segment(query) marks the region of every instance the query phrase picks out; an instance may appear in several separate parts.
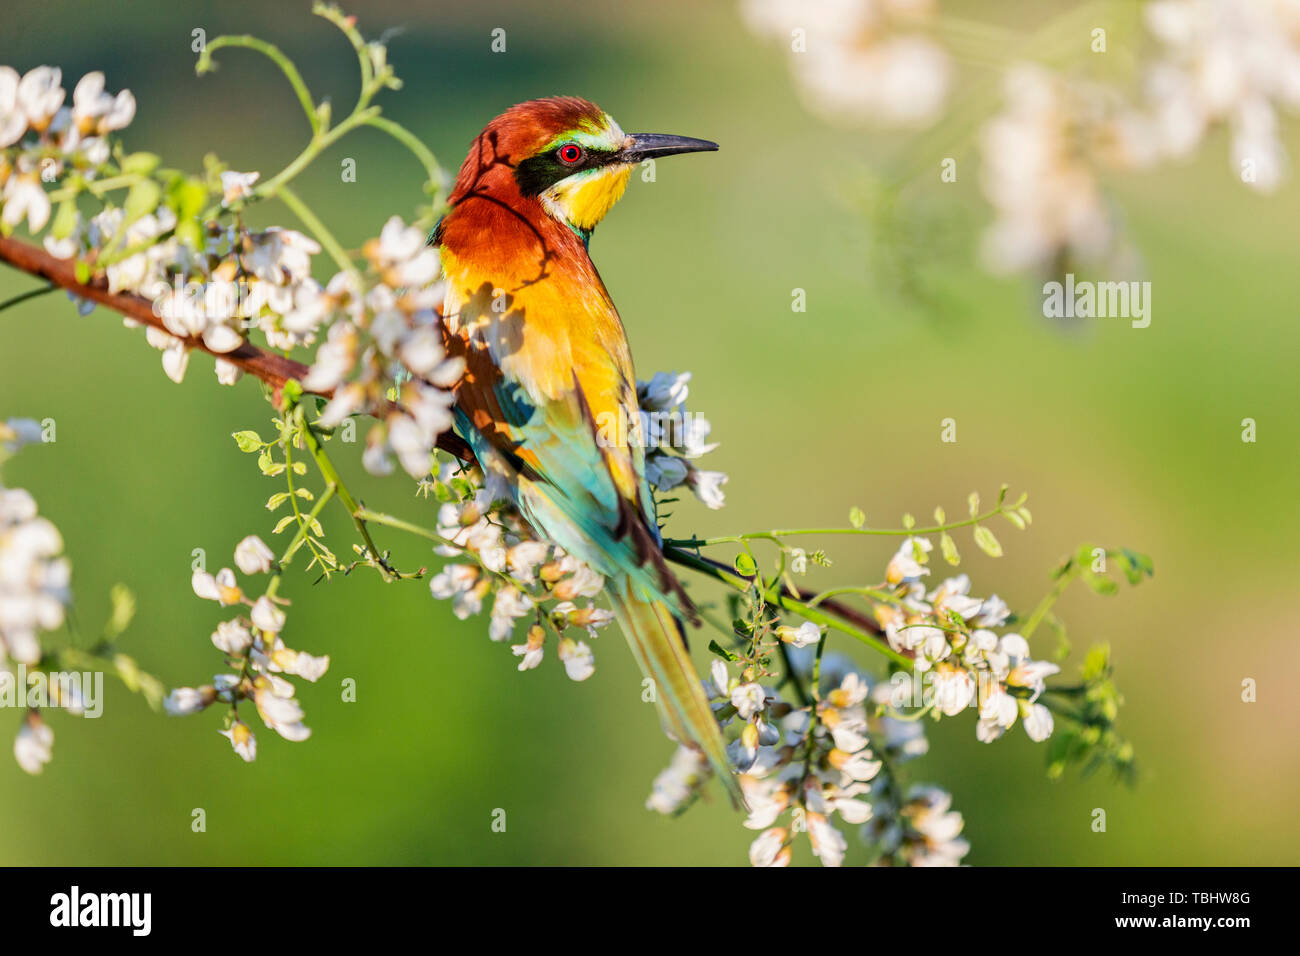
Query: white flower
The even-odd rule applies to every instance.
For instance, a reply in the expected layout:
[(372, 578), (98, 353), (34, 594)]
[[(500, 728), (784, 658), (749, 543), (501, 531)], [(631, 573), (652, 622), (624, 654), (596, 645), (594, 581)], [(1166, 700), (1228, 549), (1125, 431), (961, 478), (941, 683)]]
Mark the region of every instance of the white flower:
[(759, 779), (753, 776), (743, 775), (739, 778), (750, 813), (743, 825), (747, 828), (755, 830), (764, 830), (771, 826), (790, 804), (790, 790), (776, 779)]
[(252, 633), (238, 621), (227, 621), (219, 624), (211, 637), (213, 644), (225, 653), (231, 655), (242, 655), (252, 643)]
[(236, 720), (228, 730), (219, 731), (220, 734), (230, 740), (235, 753), (247, 762), (251, 762), (256, 758), (257, 748), (255, 736), (247, 725)]
[(254, 693), (254, 702), (265, 724), (285, 739), (295, 742), (301, 742), (310, 736), (311, 731), (302, 724), (303, 712), (301, 707), (295, 699), (275, 694), (270, 687), (260, 687)]
[(61, 71), (57, 68), (42, 65), (24, 75), (17, 88), (17, 103), (26, 112), (29, 125), (37, 131), (44, 131), (48, 126), (65, 99), (66, 93), (61, 86)]
[(1036, 703), (1021, 702), (1024, 729), (1027, 735), (1036, 742), (1041, 742), (1047, 739), (1052, 734), (1054, 727), (1054, 721), (1052, 713), (1046, 706)]
[(690, 372), (678, 373), (656, 372), (649, 382), (638, 382), (638, 393), (639, 405), (643, 410), (654, 411), (669, 411), (685, 404), (689, 391)]
[(723, 472), (691, 469), (688, 480), (692, 489), (696, 495), (708, 508), (716, 510), (722, 508), (725, 503), (724, 493), (721, 486), (728, 481), (728, 476)]
[(935, 706), (946, 716), (955, 716), (969, 706), (976, 693), (976, 682), (966, 669), (959, 666), (943, 663), (934, 670), (932, 679), (933, 683)]
[(874, 778), (879, 772), (883, 765), (882, 761), (874, 759), (870, 750), (863, 749), (851, 754), (835, 748), (830, 753), (828, 759), (831, 765), (840, 770), (843, 776), (849, 780), (868, 781)]
[(886, 581), (892, 585), (912, 581), (931, 572), (924, 565), (923, 558), (932, 550), (933, 546), (928, 539), (908, 537), (900, 545), (898, 550), (891, 560), (886, 571)]
[(980, 628), (989, 628), (1002, 626), (1010, 616), (1010, 610), (1008, 606), (998, 595), (994, 594), (983, 601), (978, 614), (969, 622)]
[(810, 813), (806, 815), (809, 836), (812, 844), (812, 852), (819, 857), (824, 866), (836, 867), (841, 865), (848, 846), (843, 835), (829, 823), (827, 817), (820, 813)]
[(274, 554), (268, 546), (256, 535), (249, 535), (240, 541), (235, 550), (234, 559), (237, 566), (244, 574), (268, 573), (274, 564)]
[(711, 773), (706, 759), (690, 747), (679, 745), (669, 766), (655, 778), (651, 795), (646, 800), (646, 808), (662, 814), (673, 814), (683, 809)]
[(775, 630), (780, 640), (797, 648), (802, 648), (820, 643), (821, 637), (821, 631), (817, 624), (806, 621), (797, 628), (782, 625)]
[(14, 144), (24, 135), (28, 127), (26, 112), (20, 106), (18, 100), (19, 74), (9, 66), (0, 66), (0, 149)]
[(577, 681), (584, 681), (594, 673), (594, 656), (589, 646), (583, 642), (566, 638), (560, 641), (558, 649), (558, 656), (565, 666), (566, 672), (570, 679)]
[(935, 616), (941, 616), (945, 610), (955, 613), (964, 619), (974, 616), (982, 606), (982, 600), (969, 596), (971, 583), (968, 575), (963, 574), (947, 579), (937, 588), (928, 594), (926, 599), (931, 602)]
[(760, 834), (750, 845), (749, 856), (752, 865), (758, 867), (783, 867), (789, 865), (791, 858), (791, 850), (786, 844), (788, 833), (785, 828), (771, 828)]
[(385, 224), (378, 238), (367, 243), (364, 252), (380, 271), (385, 284), (391, 288), (413, 287), (417, 289), (431, 283), (440, 272), (440, 260), (436, 250), (426, 244), (424, 233), (414, 226), (407, 227), (399, 216), (393, 216)]
[(523, 671), (536, 668), (543, 660), (545, 631), (539, 626), (535, 625), (528, 630), (526, 642), (520, 645), (512, 645), (512, 653), (522, 658), (518, 666), (518, 671)]
[(196, 595), (203, 599), (218, 601), (223, 607), (239, 603), (244, 595), (238, 585), (233, 570), (223, 567), (215, 576), (204, 571), (195, 571), (192, 577), (192, 587)]
[(41, 773), (44, 767), (52, 758), (53, 731), (36, 715), (32, 714), (24, 721), (15, 739), (13, 749), (15, 758), (21, 769), (32, 775)]
[(534, 606), (533, 600), (526, 594), (513, 587), (503, 587), (497, 592), (490, 618), (489, 635), (494, 642), (508, 639), (512, 635), (517, 620), (529, 614)]
[(215, 687), (207, 686), (199, 688), (182, 687), (172, 690), (164, 701), (164, 709), (168, 714), (176, 716), (183, 716), (199, 712), (212, 703), (216, 697)]
[(690, 466), (681, 458), (652, 450), (646, 457), (646, 478), (650, 485), (660, 491), (671, 490), (686, 481), (690, 473)]
[(276, 651), (273, 656), (275, 663), (282, 668), (284, 672), (301, 677), (311, 682), (316, 682), (328, 669), (330, 661), (328, 656), (315, 656), (299, 651), (295, 651), (285, 648)]
[(766, 693), (763, 687), (756, 683), (751, 682), (738, 685), (730, 694), (730, 702), (736, 709), (739, 716), (746, 721), (763, 710), (766, 704)]
[(26, 218), (30, 232), (36, 233), (44, 229), (51, 213), (51, 204), (37, 174), (33, 173), (16, 173), (11, 175), (3, 190), (3, 213), (0, 213), (0, 222), (11, 228), (16, 227)]
[(600, 594), (604, 586), (604, 578), (584, 564), (579, 563), (569, 557), (567, 561), (571, 562), (575, 569), (571, 575), (557, 583), (553, 593), (562, 600), (571, 600), (577, 597), (594, 597)]
[[(776, 38), (791, 50), (789, 62), (808, 109), (835, 123), (876, 123), (904, 127), (923, 127), (935, 121), (941, 113), (950, 84), (951, 66), (945, 51), (918, 33), (902, 32), (921, 25), (934, 14), (934, 4), (926, 0), (801, 0), (745, 0), (741, 9), (749, 26), (756, 32)], [(795, 30), (802, 41), (802, 48), (794, 45)]]
[(135, 99), (129, 90), (124, 90), (114, 96), (105, 92), (105, 78), (102, 72), (94, 71), (83, 76), (74, 89), (73, 97), (72, 120), (79, 135), (85, 136), (100, 135), (124, 128), (133, 120), (136, 108)]
[(250, 615), (253, 625), (262, 631), (274, 634), (282, 630), (286, 619), (285, 613), (273, 603), (269, 597), (263, 595), (256, 600)]
[(252, 196), (253, 187), (260, 177), (259, 172), (242, 173), (228, 170), (222, 172), (220, 177), (223, 194), (223, 204), (228, 206), (239, 200)]

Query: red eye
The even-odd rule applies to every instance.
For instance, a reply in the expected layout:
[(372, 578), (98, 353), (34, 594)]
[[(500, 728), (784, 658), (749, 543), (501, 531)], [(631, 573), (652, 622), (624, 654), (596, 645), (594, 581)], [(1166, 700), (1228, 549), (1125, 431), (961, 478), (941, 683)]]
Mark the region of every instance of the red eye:
[(580, 161), (583, 155), (582, 149), (575, 144), (570, 143), (560, 147), (558, 154), (561, 161), (568, 165), (575, 165)]

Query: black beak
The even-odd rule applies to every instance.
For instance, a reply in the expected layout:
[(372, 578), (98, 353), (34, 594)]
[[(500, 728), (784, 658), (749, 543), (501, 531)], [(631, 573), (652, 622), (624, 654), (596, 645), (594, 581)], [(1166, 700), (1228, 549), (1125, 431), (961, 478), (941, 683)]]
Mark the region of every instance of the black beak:
[(620, 151), (620, 157), (623, 161), (634, 163), (649, 159), (683, 153), (703, 151), (716, 151), (719, 147), (717, 143), (705, 140), (679, 136), (660, 134), (631, 134), (631, 143)]

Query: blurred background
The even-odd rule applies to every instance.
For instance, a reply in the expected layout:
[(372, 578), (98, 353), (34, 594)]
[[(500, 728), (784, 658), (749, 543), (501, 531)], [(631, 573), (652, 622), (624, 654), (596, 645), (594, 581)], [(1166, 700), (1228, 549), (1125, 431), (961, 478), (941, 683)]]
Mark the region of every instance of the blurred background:
[[(731, 473), (723, 512), (684, 501), (668, 528), (676, 536), (844, 522), (856, 504), (874, 525), (895, 526), (902, 511), (960, 513), (969, 491), (1028, 490), (1035, 521), (1026, 534), (997, 526), (1007, 556), (994, 562), (958, 535), (976, 595), (996, 591), (1026, 614), (1049, 585), (1049, 568), (1084, 541), (1151, 554), (1156, 578), (1111, 598), (1072, 589), (1059, 606), (1077, 651), (1109, 640), (1143, 777), (1132, 791), (1103, 778), (1046, 780), (1043, 752), (1017, 729), (991, 746), (976, 743), (972, 717), (943, 721), (911, 774), (952, 790), (976, 864), (1295, 864), (1300, 856), (1293, 797), (1300, 779), (1300, 712), (1288, 687), (1297, 670), (1298, 423), (1292, 386), (1299, 335), (1292, 283), (1300, 189), (1293, 181), (1266, 198), (1237, 183), (1219, 133), (1190, 161), (1107, 181), (1153, 286), (1152, 322), (1045, 320), (1034, 279), (990, 277), (977, 256), (987, 219), (969, 136), (924, 156), (902, 223), (887, 224), (877, 170), (907, 156), (899, 133), (835, 127), (804, 110), (781, 48), (747, 30), (735, 3), (370, 3), (353, 9), (368, 36), (396, 27), (389, 54), (406, 88), (379, 101), (455, 171), (473, 134), (510, 103), (563, 92), (594, 99), (629, 130), (677, 133), (720, 141), (720, 153), (660, 162), (655, 184), (638, 181), (593, 239), (592, 252), (628, 326), (639, 371), (691, 369), (691, 408), (709, 417), (721, 446), (708, 465)], [(485, 618), (459, 623), (422, 583), (387, 587), (365, 572), (313, 588), (310, 576), (290, 574), (292, 645), (332, 657), (328, 677), (300, 691), (314, 737), (297, 745), (260, 732), (260, 759), (245, 766), (217, 734), (219, 714), (166, 719), (111, 681), (103, 718), (87, 722), (52, 712), (55, 758), (40, 778), (0, 762), (0, 864), (742, 864), (752, 836), (718, 799), (671, 820), (642, 808), (653, 778), (672, 756), (622, 640), (612, 629), (595, 641), (596, 676), (574, 685), (550, 655), (539, 670), (519, 675), (507, 646), (488, 641)], [(28, 488), (66, 537), (81, 631), (97, 634), (117, 581), (135, 591), (140, 611), (120, 645), (170, 686), (203, 682), (221, 662), (207, 637), (222, 615), (189, 589), (193, 548), (219, 568), (244, 534), (268, 535), (276, 520), (260, 506), (277, 485), (234, 447), (231, 431), (270, 428), (256, 385), (215, 388), (208, 359), (196, 355), (183, 386), (167, 381), (154, 351), (102, 310), (86, 318), (52, 295), (0, 314), (0, 417), (55, 418), (57, 442), (30, 447), (5, 466), (5, 484)], [(272, 173), (300, 150), (308, 132), (292, 94), (270, 62), (244, 50), (222, 51), (217, 74), (196, 78), (190, 32), (255, 34), (280, 45), (339, 114), (356, 94), (355, 61), (342, 38), (303, 3), (48, 2), (7, 10), (0, 64), (61, 66), (67, 86), (93, 68), (140, 101), (126, 144), (160, 153), (167, 165), (196, 169), (210, 150), (237, 169)], [(349, 136), (299, 179), (299, 193), (351, 247), (421, 202), (419, 165), (378, 132)], [(878, 581), (891, 542), (832, 540), (825, 585)], [(376, 480), (342, 460), (367, 503), (432, 523), (433, 503), (412, 498), (406, 479)], [(947, 4), (971, 18), (1033, 28), (1072, 4)], [(434, 561), (420, 541), (378, 529), (401, 567)], [(0, 300), (32, 286), (33, 279), (0, 267)], [(1110, 31), (1112, 49), (1140, 46), (1130, 17)], [(939, 182), (938, 156), (958, 159), (958, 182)], [(351, 540), (336, 514), (327, 525), (336, 552)], [(341, 702), (337, 681), (355, 678), (357, 702)], [(807, 313), (791, 313), (791, 289), (807, 290)], [(490, 31), (507, 30), (507, 53), (490, 52)], [(339, 182), (342, 158), (356, 159), (356, 183)], [(940, 420), (952, 417), (959, 441), (940, 442)], [(1241, 702), (1242, 679), (1258, 681), (1258, 702)], [(259, 211), (263, 221), (297, 225), (280, 209)], [(1240, 440), (1245, 417), (1258, 422), (1258, 442)], [(191, 832), (192, 809), (206, 810), (207, 832)], [(1095, 807), (1107, 810), (1107, 832), (1090, 829)], [(494, 809), (507, 811), (506, 832), (492, 832)]]

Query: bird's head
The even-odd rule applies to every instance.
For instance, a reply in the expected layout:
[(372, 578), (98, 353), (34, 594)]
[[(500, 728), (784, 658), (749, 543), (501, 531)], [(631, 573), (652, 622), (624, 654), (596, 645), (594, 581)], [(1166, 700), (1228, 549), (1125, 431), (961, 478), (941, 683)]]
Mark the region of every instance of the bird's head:
[(473, 195), (483, 195), (509, 204), (514, 199), (538, 201), (545, 213), (586, 238), (623, 193), (635, 166), (645, 160), (686, 152), (717, 150), (717, 143), (686, 137), (658, 134), (626, 134), (611, 117), (589, 101), (572, 97), (555, 97), (519, 103), (491, 121), (475, 141), (459, 173), (450, 201), (453, 206)]

